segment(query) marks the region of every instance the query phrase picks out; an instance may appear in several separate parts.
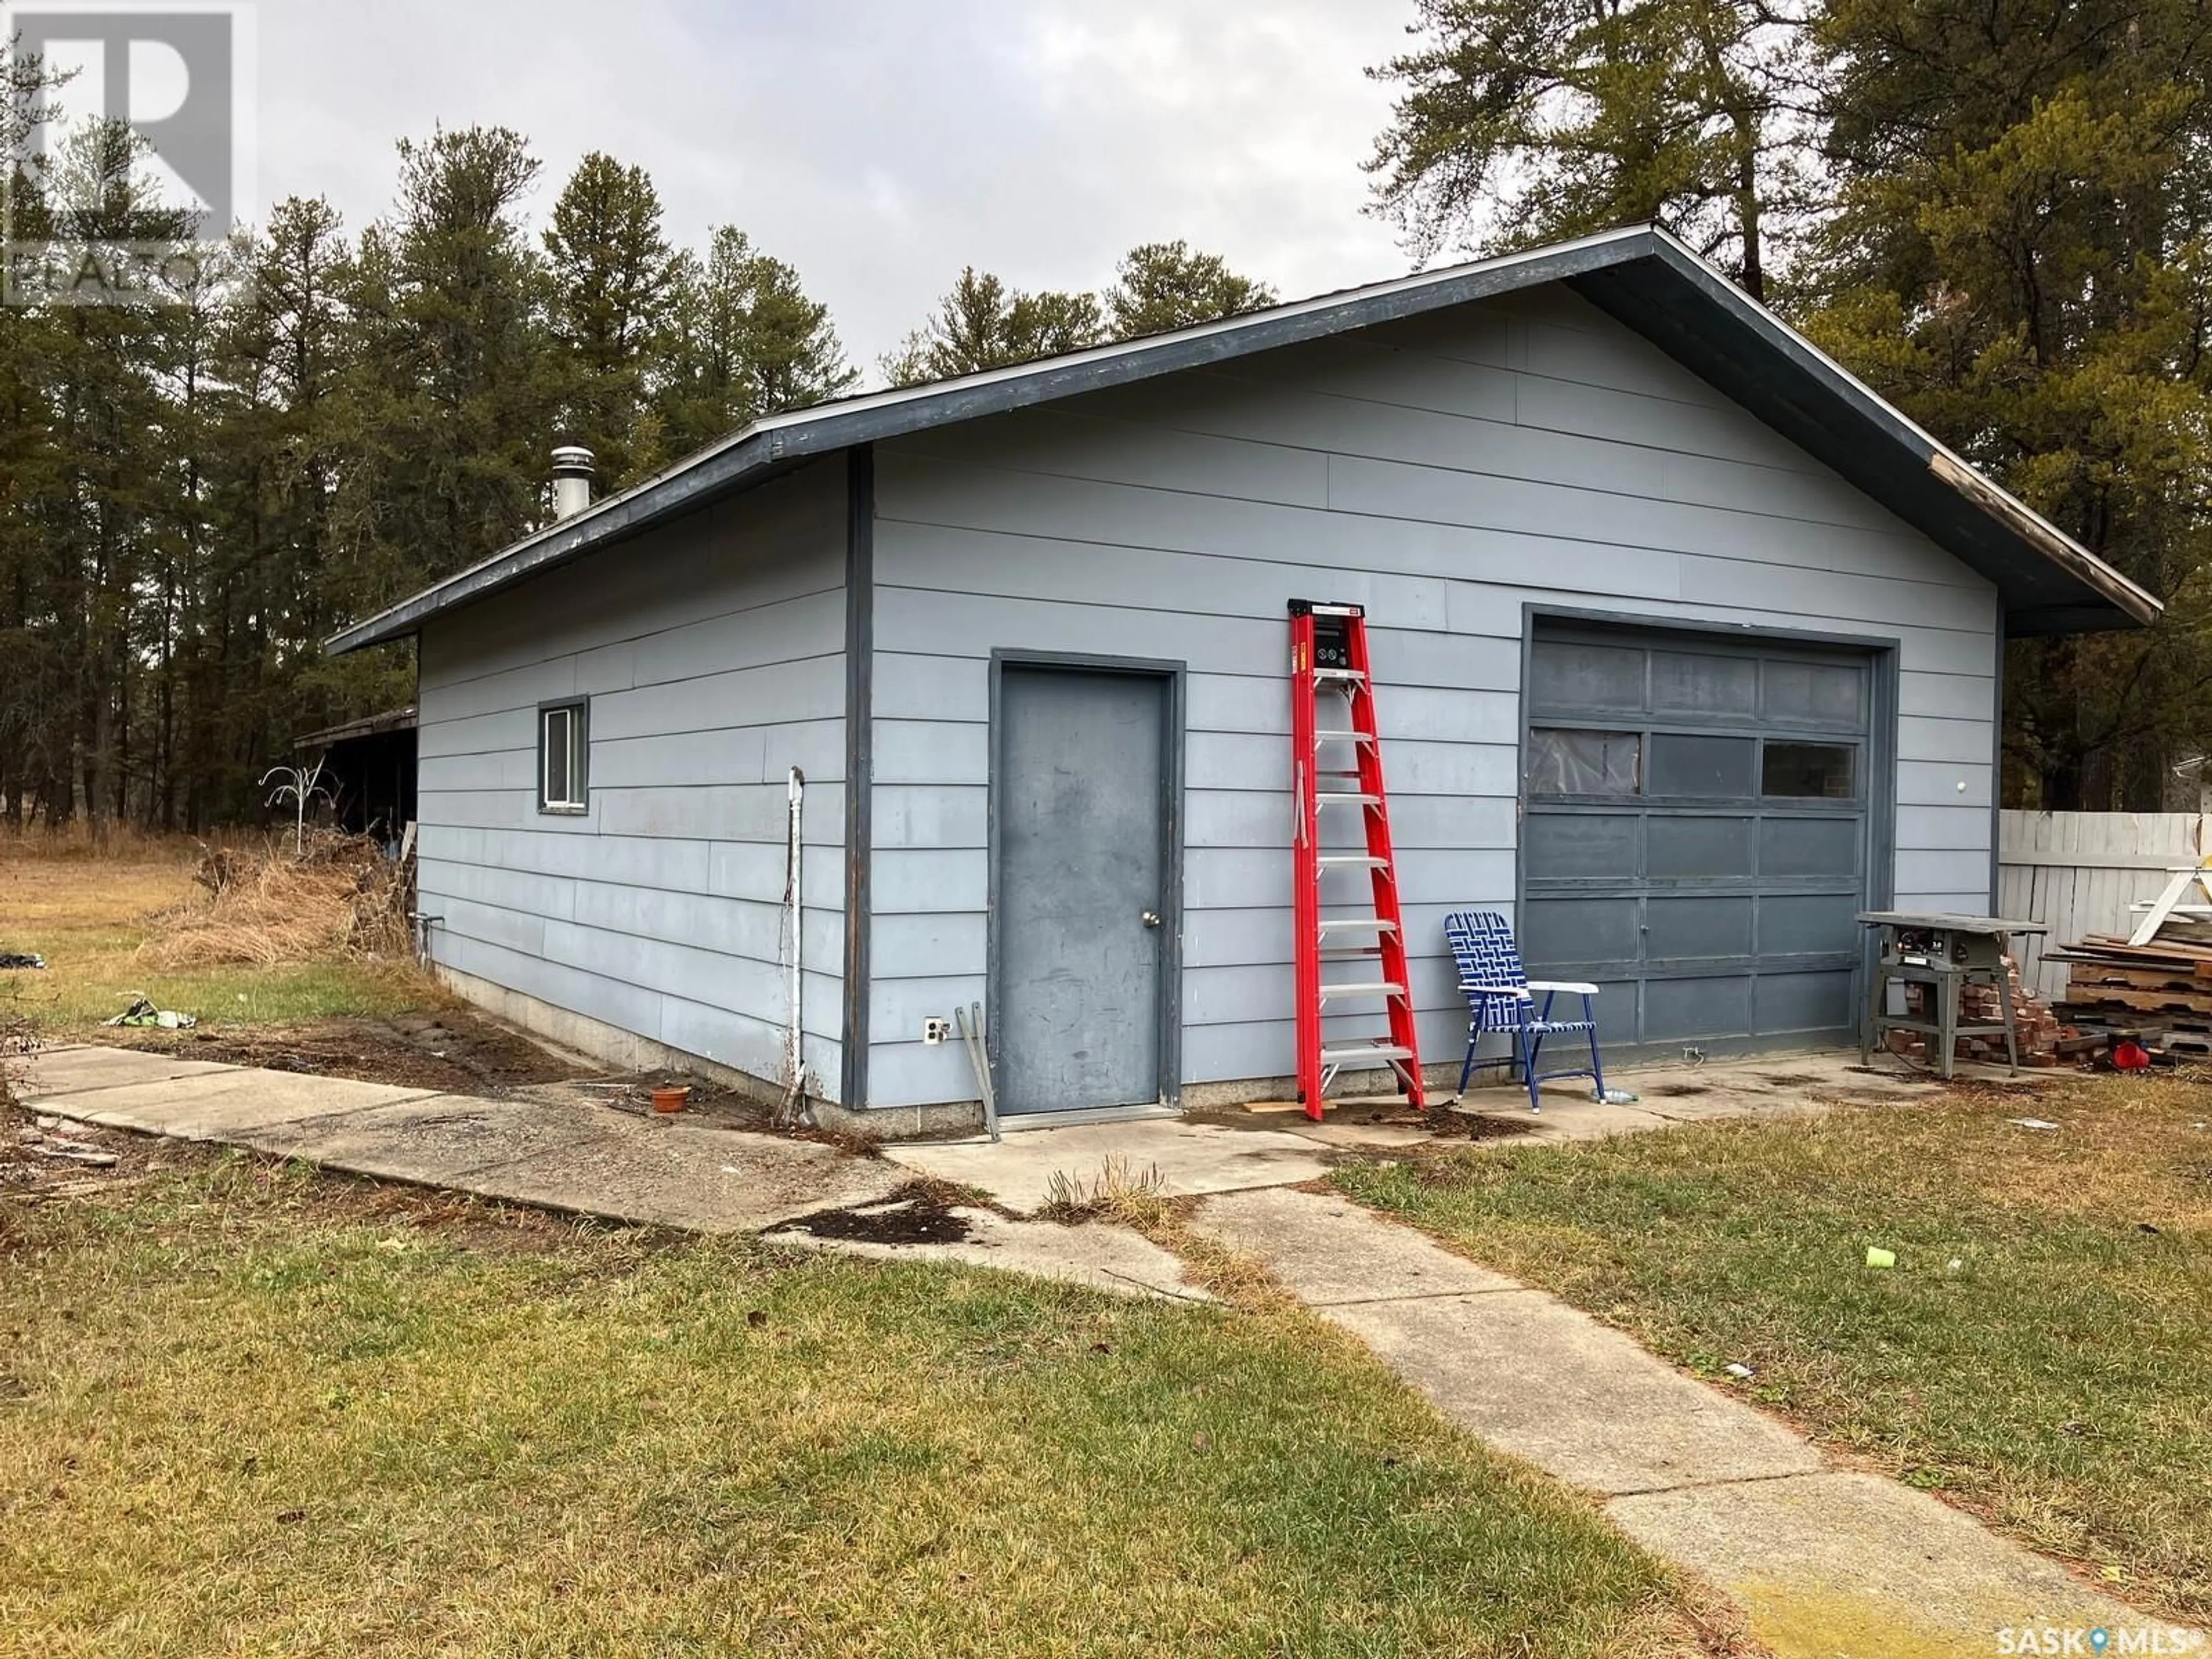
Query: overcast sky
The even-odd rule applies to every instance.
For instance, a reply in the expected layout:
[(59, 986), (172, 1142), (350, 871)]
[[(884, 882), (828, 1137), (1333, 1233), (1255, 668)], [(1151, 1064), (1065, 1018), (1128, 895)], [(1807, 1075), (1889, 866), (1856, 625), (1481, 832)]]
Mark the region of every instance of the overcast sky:
[(853, 360), (871, 370), (970, 261), (1025, 288), (1102, 286), (1118, 255), (1136, 241), (1183, 237), (1294, 297), (1404, 272), (1409, 264), (1389, 227), (1365, 216), (1364, 159), (1388, 111), (1388, 92), (1362, 72), (1402, 46), (1411, 0), (646, 0), (592, 4), (572, 0), (260, 0), (258, 180), (264, 202), (293, 193), (325, 194), (355, 228), (385, 210), (394, 184), (393, 138), (444, 125), (506, 124), (528, 135), (545, 166), (534, 210), (541, 216), (580, 155), (597, 148), (647, 167), (662, 193), (671, 240), (699, 246), (711, 224), (734, 222), (799, 268), (810, 289), (830, 305)]

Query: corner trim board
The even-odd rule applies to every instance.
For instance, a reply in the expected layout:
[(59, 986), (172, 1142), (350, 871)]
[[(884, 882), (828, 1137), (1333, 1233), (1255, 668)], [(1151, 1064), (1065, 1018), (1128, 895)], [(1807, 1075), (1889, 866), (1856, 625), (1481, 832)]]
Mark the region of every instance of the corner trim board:
[(845, 574), (846, 592), (846, 927), (840, 1104), (848, 1109), (865, 1109), (867, 1104), (872, 913), (872, 721), (875, 481), (873, 446), (863, 444), (851, 451), (848, 461), (848, 517)]
[(2005, 613), (2001, 603), (1996, 609), (1994, 654), (1991, 727), (1992, 739), (1990, 816), (1990, 916), (1997, 917), (2004, 915), (2001, 896), (2002, 858), (2002, 809), (2005, 717), (2005, 672), (2008, 642)]

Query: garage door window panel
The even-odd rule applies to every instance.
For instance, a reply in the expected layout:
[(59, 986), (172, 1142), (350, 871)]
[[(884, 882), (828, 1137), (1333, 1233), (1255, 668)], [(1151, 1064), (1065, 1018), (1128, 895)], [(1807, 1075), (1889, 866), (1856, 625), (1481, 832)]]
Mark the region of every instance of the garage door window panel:
[(1758, 742), (1754, 738), (1661, 732), (1649, 738), (1649, 778), (1646, 793), (1655, 798), (1752, 799)]
[(1528, 742), (1528, 787), (1532, 794), (1562, 797), (1620, 797), (1637, 794), (1641, 788), (1643, 739), (1638, 732), (1552, 727), (1532, 729)]
[(1856, 745), (1769, 739), (1763, 744), (1760, 794), (1768, 799), (1856, 800), (1858, 770)]
[(1640, 648), (1581, 642), (1538, 641), (1529, 666), (1532, 706), (1563, 711), (1642, 711), (1646, 706), (1646, 653)]
[(1759, 714), (1759, 664), (1752, 659), (1661, 651), (1651, 655), (1650, 708), (1655, 714), (1672, 719), (1713, 720), (1735, 724), (1755, 723)]

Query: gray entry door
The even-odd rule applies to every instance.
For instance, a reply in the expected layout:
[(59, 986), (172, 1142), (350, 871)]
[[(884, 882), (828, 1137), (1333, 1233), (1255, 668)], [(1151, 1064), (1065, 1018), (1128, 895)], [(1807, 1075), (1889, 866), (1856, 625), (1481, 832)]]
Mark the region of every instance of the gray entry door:
[(1155, 1102), (1162, 1098), (1164, 941), (1175, 923), (1168, 910), (1166, 807), (1170, 681), (1152, 675), (1007, 664), (1001, 665), (995, 767), (998, 1083), (1001, 1109), (1011, 1114), (1096, 1109)]
[(1576, 631), (1540, 625), (1532, 643), (1525, 740), (1522, 943), (1532, 976), (1599, 981), (1601, 1031), (1608, 1042), (1650, 1053), (1810, 1047), (1850, 1042), (1856, 1026), (1862, 938), (1855, 915), (1867, 905), (1873, 836), (1871, 804), (1886, 744), (1875, 742), (1873, 656), (1769, 641), (1610, 630)]

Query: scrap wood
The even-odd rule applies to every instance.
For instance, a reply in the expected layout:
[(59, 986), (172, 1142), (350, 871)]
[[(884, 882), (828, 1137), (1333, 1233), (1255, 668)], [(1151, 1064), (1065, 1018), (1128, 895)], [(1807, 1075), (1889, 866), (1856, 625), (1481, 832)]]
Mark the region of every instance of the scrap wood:
[(119, 1162), (118, 1155), (75, 1145), (34, 1145), (27, 1148), (33, 1155), (45, 1158), (70, 1162), (98, 1167), (112, 1167)]
[(2142, 907), (2146, 913), (2127, 940), (2130, 945), (2143, 946), (2156, 939), (2170, 916), (2178, 910), (2202, 909), (2196, 905), (2184, 906), (2182, 901), (2192, 884), (2201, 889), (2207, 901), (2212, 901), (2212, 870), (2203, 865), (2172, 868), (2168, 884), (2159, 897)]
[(2069, 964), (2066, 995), (2057, 1006), (2058, 1014), (2099, 1047), (2115, 1048), (2123, 1042), (2139, 1042), (2158, 1057), (2212, 1054), (2212, 947), (2174, 937), (2170, 928), (2152, 942), (2140, 944), (2112, 935), (2094, 935), (2047, 956)]

